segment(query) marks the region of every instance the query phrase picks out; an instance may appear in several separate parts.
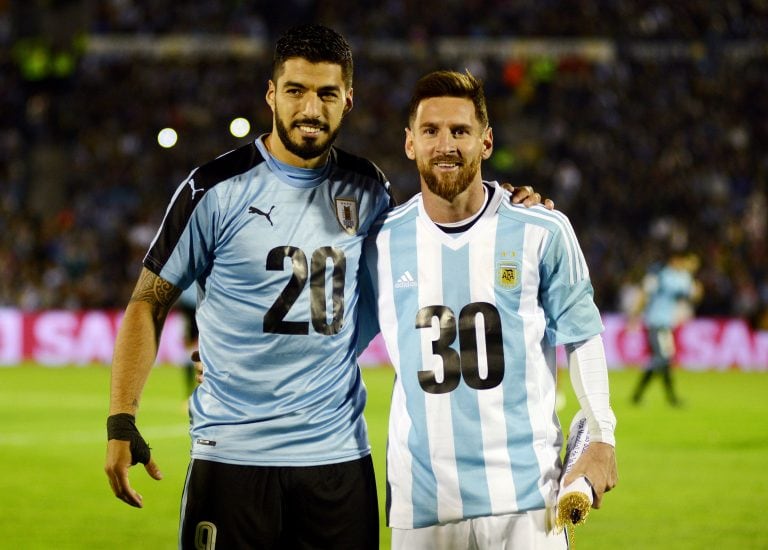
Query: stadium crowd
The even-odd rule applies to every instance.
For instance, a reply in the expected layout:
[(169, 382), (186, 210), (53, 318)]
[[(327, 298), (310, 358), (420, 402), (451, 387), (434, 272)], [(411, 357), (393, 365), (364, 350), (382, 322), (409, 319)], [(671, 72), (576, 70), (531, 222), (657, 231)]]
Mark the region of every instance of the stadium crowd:
[[(757, 328), (768, 329), (768, 68), (768, 3), (759, 1), (657, 2), (544, 0), (516, 2), (423, 1), (419, 2), (284, 2), (285, 10), (268, 10), (265, 2), (243, 3), (198, 2), (193, 9), (168, 0), (148, 3), (115, 0), (94, 2), (84, 31), (93, 36), (116, 34), (220, 33), (269, 41), (297, 18), (325, 21), (349, 36), (355, 50), (355, 105), (338, 146), (371, 157), (391, 179), (402, 201), (417, 190), (418, 178), (402, 150), (408, 91), (419, 76), (433, 68), (469, 69), (484, 80), (497, 147), (483, 174), (487, 178), (534, 186), (570, 216), (587, 257), (599, 307), (604, 311), (621, 310), (623, 295), (670, 246), (688, 248), (701, 256), (704, 297), (696, 312), (703, 315), (745, 317)], [(10, 9), (0, 17), (0, 307), (41, 308), (118, 308), (124, 306), (136, 277), (135, 269), (158, 225), (171, 192), (198, 163), (271, 127), (270, 113), (264, 101), (270, 60), (264, 55), (109, 55), (81, 52), (70, 72), (31, 78), (21, 68)], [(614, 44), (616, 55), (606, 59), (577, 53), (516, 58), (467, 51), (441, 58), (431, 45), (437, 36), (484, 38), (545, 36), (553, 43), (565, 37), (599, 38)], [(253, 131), (240, 141), (229, 134), (229, 121), (236, 116), (249, 117)], [(158, 147), (156, 135), (162, 127), (176, 128), (180, 142), (170, 150)], [(367, 45), (372, 37), (405, 46), (385, 52)], [(447, 2), (458, 16), (437, 17)]]

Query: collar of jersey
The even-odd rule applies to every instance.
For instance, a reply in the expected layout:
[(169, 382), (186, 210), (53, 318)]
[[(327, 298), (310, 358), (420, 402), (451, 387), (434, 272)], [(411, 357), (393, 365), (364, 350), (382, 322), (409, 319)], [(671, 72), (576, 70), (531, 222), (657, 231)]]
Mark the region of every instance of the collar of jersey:
[(428, 230), (435, 236), (446, 246), (451, 249), (456, 250), (465, 245), (479, 229), (483, 225), (496, 214), (505, 195), (497, 182), (491, 182), (483, 181), (483, 184), (488, 187), (492, 187), (494, 191), (484, 209), (467, 230), (459, 233), (447, 233), (441, 229), (427, 214), (423, 203), (423, 196), (419, 196), (419, 202), (418, 206), (420, 222), (425, 224)]
[(465, 219), (457, 222), (435, 223), (440, 229), (447, 233), (460, 233), (467, 230), (480, 218), (487, 208), (489, 201), (489, 195), (492, 196), (494, 192), (484, 181), (483, 189), (484, 191), (484, 200), (482, 206), (476, 213)]
[(324, 166), (315, 169), (311, 169), (296, 167), (278, 160), (269, 152), (263, 142), (264, 137), (268, 134), (264, 134), (255, 141), (256, 146), (262, 155), (271, 171), (283, 182), (293, 187), (302, 188), (312, 188), (317, 186), (326, 180), (330, 171), (331, 163), (327, 161)]

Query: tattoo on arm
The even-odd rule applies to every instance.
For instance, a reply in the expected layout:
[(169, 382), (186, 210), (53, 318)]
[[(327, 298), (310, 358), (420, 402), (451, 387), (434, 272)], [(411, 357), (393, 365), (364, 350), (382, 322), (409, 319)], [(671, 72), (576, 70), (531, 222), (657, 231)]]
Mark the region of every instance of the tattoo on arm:
[(152, 307), (155, 314), (156, 321), (162, 323), (171, 307), (182, 292), (179, 288), (145, 268), (142, 270), (135, 288), (129, 302), (137, 302), (141, 301), (149, 303)]

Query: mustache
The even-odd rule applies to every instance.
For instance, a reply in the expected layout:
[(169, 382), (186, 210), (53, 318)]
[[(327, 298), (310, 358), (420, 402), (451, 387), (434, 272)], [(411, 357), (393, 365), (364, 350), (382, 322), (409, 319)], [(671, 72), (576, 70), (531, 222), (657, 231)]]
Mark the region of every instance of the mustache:
[(432, 164), (444, 162), (449, 163), (463, 164), (465, 162), (461, 156), (457, 156), (441, 155), (431, 159)]
[(321, 130), (328, 131), (330, 127), (328, 124), (323, 122), (319, 119), (302, 119), (293, 122), (291, 126), (294, 128), (304, 125), (310, 126), (317, 127)]

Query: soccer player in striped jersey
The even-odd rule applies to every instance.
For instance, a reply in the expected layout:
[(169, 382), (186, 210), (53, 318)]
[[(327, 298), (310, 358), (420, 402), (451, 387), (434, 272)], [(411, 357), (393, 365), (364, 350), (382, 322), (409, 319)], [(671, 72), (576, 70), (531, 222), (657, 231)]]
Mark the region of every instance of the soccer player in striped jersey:
[[(370, 231), (365, 250), (367, 268), (376, 298), (376, 317), (396, 372), (391, 408), (387, 457), (388, 517), (394, 549), (491, 548), (566, 549), (566, 535), (554, 533), (548, 512), (555, 503), (561, 468), (562, 433), (555, 411), (556, 379), (555, 346), (565, 344), (572, 383), (589, 423), (591, 444), (565, 481), (586, 475), (594, 490), (594, 507), (600, 506), (604, 492), (611, 489), (617, 480), (614, 447), (615, 416), (611, 410), (600, 314), (595, 305), (587, 266), (568, 218), (560, 212), (512, 205), (499, 184), (482, 180), (480, 164), (492, 154), (493, 140), (481, 85), (472, 75), (440, 70), (419, 80), (412, 97), (405, 146), (406, 155), (417, 163), (422, 193), (386, 214)], [(366, 326), (363, 342), (376, 330)]]

